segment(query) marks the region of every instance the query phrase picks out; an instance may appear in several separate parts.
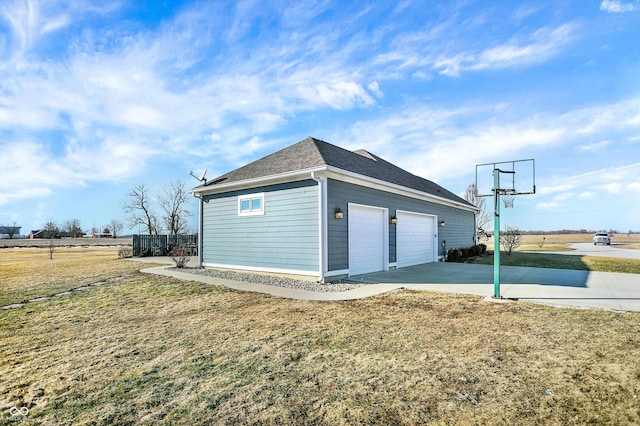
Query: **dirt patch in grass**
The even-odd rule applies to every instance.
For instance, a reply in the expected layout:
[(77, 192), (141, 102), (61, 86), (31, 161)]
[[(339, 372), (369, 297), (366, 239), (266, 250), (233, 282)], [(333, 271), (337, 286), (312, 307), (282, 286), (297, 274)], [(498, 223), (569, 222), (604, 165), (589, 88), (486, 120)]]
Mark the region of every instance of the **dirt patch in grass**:
[(398, 292), (366, 300), (346, 302), (309, 302), (288, 300), (160, 277), (133, 273), (121, 280), (67, 297), (0, 312), (0, 376), (0, 422), (10, 422), (10, 407), (29, 407), (29, 413), (21, 424), (379, 424), (632, 424), (640, 422), (640, 314), (587, 310), (560, 309), (524, 303), (491, 304), (476, 297), (420, 292)]

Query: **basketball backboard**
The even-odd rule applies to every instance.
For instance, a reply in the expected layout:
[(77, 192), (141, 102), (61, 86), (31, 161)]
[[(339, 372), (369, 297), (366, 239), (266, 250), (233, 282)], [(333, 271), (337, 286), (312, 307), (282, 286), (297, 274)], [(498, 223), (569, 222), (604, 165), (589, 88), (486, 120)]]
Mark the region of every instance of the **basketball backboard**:
[(494, 170), (499, 170), (499, 185), (498, 192), (501, 194), (514, 195), (535, 194), (536, 190), (535, 179), (535, 159), (526, 159), (482, 164), (476, 165), (476, 170), (475, 183), (478, 197), (494, 196)]

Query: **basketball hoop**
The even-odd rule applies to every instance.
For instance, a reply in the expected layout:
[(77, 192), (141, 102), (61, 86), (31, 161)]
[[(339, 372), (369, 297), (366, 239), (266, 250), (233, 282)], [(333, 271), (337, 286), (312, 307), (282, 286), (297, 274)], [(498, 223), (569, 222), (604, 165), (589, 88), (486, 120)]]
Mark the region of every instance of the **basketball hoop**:
[(513, 195), (503, 195), (502, 198), (503, 203), (505, 208), (513, 208), (514, 206), (515, 196)]
[(494, 257), (493, 261), (494, 267), (494, 298), (501, 298), (500, 289), (500, 198), (501, 197), (505, 208), (513, 208), (516, 195), (536, 194), (535, 173), (535, 159), (530, 159), (480, 164), (476, 165), (475, 193), (476, 197), (492, 197), (494, 210)]

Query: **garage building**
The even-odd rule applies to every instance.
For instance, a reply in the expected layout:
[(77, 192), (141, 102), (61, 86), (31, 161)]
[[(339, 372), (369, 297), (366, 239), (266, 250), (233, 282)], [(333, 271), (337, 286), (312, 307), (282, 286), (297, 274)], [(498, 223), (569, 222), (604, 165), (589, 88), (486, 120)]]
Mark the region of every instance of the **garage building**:
[(350, 151), (320, 140), (310, 137), (302, 141), (202, 184), (190, 191), (201, 200), (201, 221), (202, 246), (200, 262), (202, 266), (312, 276), (321, 281), (443, 260), (446, 248), (467, 247), (475, 244), (475, 206), (431, 181), (412, 174), (364, 150)]

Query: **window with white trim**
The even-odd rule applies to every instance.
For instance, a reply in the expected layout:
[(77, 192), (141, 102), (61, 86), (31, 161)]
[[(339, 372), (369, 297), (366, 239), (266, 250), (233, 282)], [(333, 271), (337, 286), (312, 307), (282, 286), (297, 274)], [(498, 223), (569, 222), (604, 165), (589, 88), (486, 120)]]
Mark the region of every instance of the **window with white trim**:
[(238, 196), (238, 215), (242, 216), (265, 215), (264, 202), (264, 193), (260, 193), (258, 194), (250, 194)]

